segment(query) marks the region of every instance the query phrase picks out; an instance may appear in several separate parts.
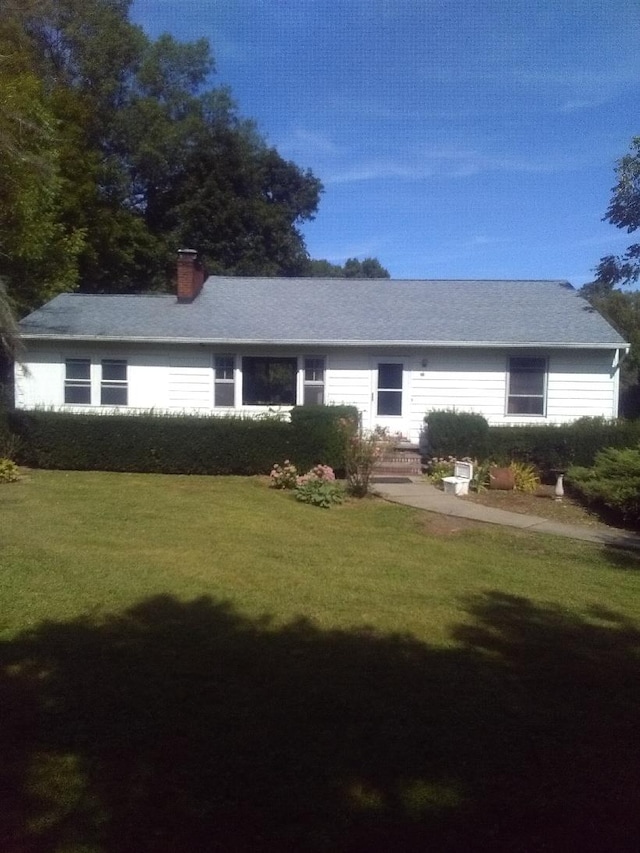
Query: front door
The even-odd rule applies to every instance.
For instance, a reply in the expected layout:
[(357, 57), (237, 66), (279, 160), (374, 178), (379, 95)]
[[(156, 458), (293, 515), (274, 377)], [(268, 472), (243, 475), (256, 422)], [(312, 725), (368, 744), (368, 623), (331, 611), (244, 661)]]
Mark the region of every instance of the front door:
[(407, 396), (405, 365), (403, 359), (389, 359), (375, 361), (375, 368), (372, 372), (374, 384), (372, 395), (372, 426), (386, 428), (391, 433), (397, 433), (406, 434)]

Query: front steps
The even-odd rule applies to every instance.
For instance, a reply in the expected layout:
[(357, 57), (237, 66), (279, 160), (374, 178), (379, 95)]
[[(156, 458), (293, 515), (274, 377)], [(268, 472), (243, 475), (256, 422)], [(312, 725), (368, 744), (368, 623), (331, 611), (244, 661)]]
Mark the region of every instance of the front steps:
[(373, 474), (375, 479), (391, 477), (395, 478), (420, 476), (422, 472), (420, 450), (418, 446), (403, 442), (387, 449), (374, 467)]

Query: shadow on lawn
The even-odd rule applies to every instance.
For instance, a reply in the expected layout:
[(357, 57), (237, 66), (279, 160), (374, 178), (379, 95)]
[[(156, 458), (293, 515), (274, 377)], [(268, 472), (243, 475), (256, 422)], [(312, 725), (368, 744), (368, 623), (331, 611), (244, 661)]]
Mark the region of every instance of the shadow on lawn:
[(640, 548), (632, 549), (616, 546), (606, 546), (607, 558), (609, 563), (619, 569), (634, 571), (640, 570)]
[(53, 851), (325, 851), (547, 851), (636, 849), (640, 820), (640, 762), (638, 660), (640, 633), (614, 613), (595, 610), (587, 622), (495, 591), (467, 602), (468, 621), (452, 630), (456, 647), (432, 648), (409, 637), (320, 630), (304, 620), (281, 628), (239, 616), (230, 605), (204, 598), (187, 603), (168, 597), (155, 598), (98, 624), (87, 621), (45, 624), (0, 648), (2, 680), (0, 847), (5, 853)]

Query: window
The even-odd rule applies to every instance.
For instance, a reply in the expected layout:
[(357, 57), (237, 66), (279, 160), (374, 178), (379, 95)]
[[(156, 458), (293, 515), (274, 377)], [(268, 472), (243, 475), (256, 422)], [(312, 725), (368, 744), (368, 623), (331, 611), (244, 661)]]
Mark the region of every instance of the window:
[(127, 375), (127, 362), (120, 360), (102, 360), (102, 366), (101, 389), (101, 405), (126, 406), (128, 398)]
[(234, 355), (216, 355), (214, 361), (214, 406), (219, 407), (231, 407), (235, 406)]
[(81, 404), (85, 405), (91, 403), (91, 379), (90, 375), (91, 367), (91, 363), (89, 359), (66, 359), (65, 364), (64, 404)]
[(384, 416), (402, 416), (403, 363), (378, 363), (378, 375), (377, 414)]
[(519, 357), (511, 357), (509, 363), (507, 414), (516, 415), (533, 415), (544, 416), (545, 410), (546, 362), (545, 358)]
[(243, 357), (242, 362), (243, 381), (242, 386), (242, 404), (247, 405), (295, 405), (296, 401), (297, 358), (269, 357)]
[(304, 359), (303, 403), (303, 405), (322, 405), (324, 402), (324, 379), (325, 365), (324, 358), (314, 357)]

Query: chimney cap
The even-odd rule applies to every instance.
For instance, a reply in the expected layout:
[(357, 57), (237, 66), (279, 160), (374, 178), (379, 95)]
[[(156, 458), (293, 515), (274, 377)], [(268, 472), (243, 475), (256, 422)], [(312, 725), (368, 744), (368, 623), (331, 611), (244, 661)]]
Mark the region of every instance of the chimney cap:
[(194, 256), (198, 255), (197, 250), (190, 248), (181, 248), (177, 251), (179, 255), (189, 255)]

